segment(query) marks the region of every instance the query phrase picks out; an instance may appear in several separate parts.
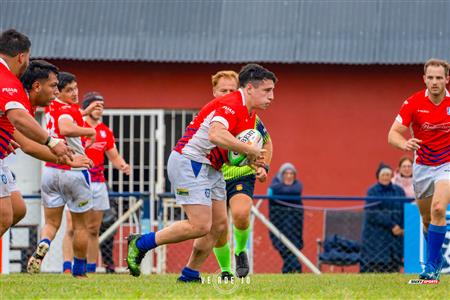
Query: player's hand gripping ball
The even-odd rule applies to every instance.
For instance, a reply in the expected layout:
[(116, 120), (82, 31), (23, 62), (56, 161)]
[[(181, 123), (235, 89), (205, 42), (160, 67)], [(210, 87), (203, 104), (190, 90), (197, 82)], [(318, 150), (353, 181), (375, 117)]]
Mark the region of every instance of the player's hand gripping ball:
[[(247, 129), (238, 134), (236, 138), (243, 142), (247, 144), (261, 149), (263, 145), (263, 139), (261, 135), (258, 130), (252, 129)], [(239, 152), (229, 151), (228, 154), (228, 158), (230, 165), (237, 166), (243, 166), (249, 163), (245, 154), (237, 153)]]

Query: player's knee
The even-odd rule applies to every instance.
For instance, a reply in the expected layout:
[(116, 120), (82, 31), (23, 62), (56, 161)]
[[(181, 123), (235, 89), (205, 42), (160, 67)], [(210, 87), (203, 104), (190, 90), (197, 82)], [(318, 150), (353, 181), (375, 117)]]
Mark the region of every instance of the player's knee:
[(240, 216), (233, 219), (234, 226), (239, 229), (244, 230), (248, 228), (249, 224), (249, 216), (247, 215), (240, 215)]
[(99, 230), (98, 226), (94, 225), (88, 225), (86, 229), (89, 236), (93, 236), (97, 237), (99, 234)]
[(193, 229), (195, 233), (196, 236), (201, 237), (207, 235), (211, 230), (211, 223), (196, 223), (198, 224), (193, 224)]
[(214, 236), (216, 240), (217, 239), (222, 236), (223, 232), (225, 232), (227, 227), (227, 223), (226, 222), (224, 223), (217, 223), (212, 226), (210, 233)]
[(26, 206), (23, 206), (18, 209), (14, 210), (13, 217), (12, 225), (14, 225), (21, 221), (25, 216), (26, 214)]
[(246, 210), (248, 209), (241, 207), (243, 208), (237, 209), (232, 211), (233, 222), (234, 224), (239, 223), (244, 223), (249, 222), (250, 213), (250, 209)]
[(431, 210), (431, 214), (434, 219), (440, 219), (445, 218), (446, 214), (446, 210), (444, 206), (442, 204), (438, 203), (437, 203), (433, 205)]

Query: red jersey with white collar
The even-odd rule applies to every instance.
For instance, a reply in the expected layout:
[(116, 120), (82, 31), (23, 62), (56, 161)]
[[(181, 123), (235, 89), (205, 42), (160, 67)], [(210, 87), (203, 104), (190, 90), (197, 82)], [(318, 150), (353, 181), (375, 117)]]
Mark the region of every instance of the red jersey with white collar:
[[(72, 121), (75, 125), (83, 127), (85, 123), (83, 119), (78, 105), (65, 103), (55, 98), (48, 107), (45, 108), (45, 114), (48, 132), (51, 137), (56, 138), (65, 139), (68, 145), (74, 150), (76, 154), (84, 155), (85, 153), (84, 147), (82, 141), (80, 137), (66, 137), (61, 135), (59, 127), (59, 121), (62, 119), (68, 119)], [(47, 162), (44, 166), (68, 170), (72, 169), (69, 165), (59, 165)], [(84, 168), (76, 168), (79, 169), (86, 169)]]
[(0, 159), (3, 159), (11, 153), (8, 146), (10, 142), (13, 138), (14, 128), (7, 117), (7, 111), (13, 109), (21, 109), (25, 110), (33, 116), (34, 116), (34, 110), (24, 89), (23, 86), (19, 80), (9, 69), (5, 61), (0, 58)]
[[(95, 128), (96, 132), (96, 139), (94, 144), (85, 150), (87, 156), (93, 161), (94, 167), (89, 170), (91, 177), (91, 182), (105, 182), (104, 173), (104, 159), (105, 151), (115, 148), (115, 141), (114, 136), (112, 132), (104, 123), (100, 122)], [(87, 123), (86, 126), (90, 126)]]
[(250, 114), (245, 104), (245, 98), (241, 88), (239, 90), (215, 99), (211, 101), (203, 107), (193, 121), (188, 125), (185, 133), (173, 149), (194, 161), (212, 165), (215, 169), (219, 170), (223, 164), (228, 161), (228, 150), (222, 149), (210, 142), (208, 138), (208, 132), (212, 122), (221, 122), (234, 137), (244, 130), (254, 128), (256, 114), (253, 112)]
[(417, 164), (433, 166), (437, 166), (445, 163), (450, 162), (450, 93), (446, 91), (445, 97), (439, 105), (434, 104), (428, 97), (428, 90), (422, 90), (409, 98), (404, 102), (396, 119), (396, 121), (407, 127), (411, 127), (413, 136), (423, 141), (420, 145), (420, 149), (416, 151), (417, 156), (416, 161)]

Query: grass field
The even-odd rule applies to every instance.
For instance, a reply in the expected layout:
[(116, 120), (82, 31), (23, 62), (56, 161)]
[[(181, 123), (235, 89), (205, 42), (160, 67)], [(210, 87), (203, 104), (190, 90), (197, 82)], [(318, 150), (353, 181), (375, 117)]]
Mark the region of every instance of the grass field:
[(22, 274), (0, 276), (0, 299), (74, 298), (79, 299), (96, 298), (133, 299), (137, 298), (166, 299), (222, 299), (226, 298), (241, 299), (277, 299), (281, 298), (300, 299), (450, 299), (450, 276), (444, 276), (438, 285), (408, 285), (408, 280), (417, 277), (397, 274), (380, 275), (338, 274), (329, 274), (318, 276), (309, 274), (293, 275), (255, 275), (243, 282), (226, 283), (218, 284), (215, 275), (204, 275), (205, 282), (201, 284), (176, 284), (177, 275), (153, 275), (134, 278), (128, 275), (92, 275), (86, 279), (74, 279), (69, 275), (49, 274), (34, 275)]

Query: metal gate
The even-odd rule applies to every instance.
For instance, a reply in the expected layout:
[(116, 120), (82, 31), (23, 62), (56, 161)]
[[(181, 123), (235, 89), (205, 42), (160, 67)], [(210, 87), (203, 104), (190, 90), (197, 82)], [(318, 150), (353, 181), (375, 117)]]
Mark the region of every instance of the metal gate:
[[(105, 175), (112, 190), (120, 193), (125, 192), (141, 192), (150, 193), (150, 202), (145, 204), (144, 219), (140, 220), (136, 215), (132, 216), (126, 226), (137, 232), (142, 231), (155, 230), (162, 225), (157, 223), (156, 195), (165, 191), (170, 191), (170, 183), (167, 176), (167, 161), (171, 151), (177, 141), (183, 134), (187, 125), (191, 122), (197, 111), (192, 110), (152, 110), (138, 109), (134, 110), (120, 109), (109, 109), (104, 112), (103, 122), (113, 131), (116, 138), (116, 145), (120, 154), (130, 165), (132, 172), (127, 179), (124, 174), (115, 169), (109, 161), (105, 161)], [(155, 262), (153, 255), (148, 255), (144, 261), (142, 270), (144, 273), (161, 272), (161, 260), (165, 254), (158, 250)], [(119, 261), (123, 261), (126, 255), (124, 246), (126, 242), (122, 239), (126, 233), (123, 226), (119, 226)], [(127, 210), (126, 204), (119, 197), (119, 217)], [(130, 208), (136, 201), (131, 198), (128, 203)], [(138, 221), (143, 221), (142, 225)]]

